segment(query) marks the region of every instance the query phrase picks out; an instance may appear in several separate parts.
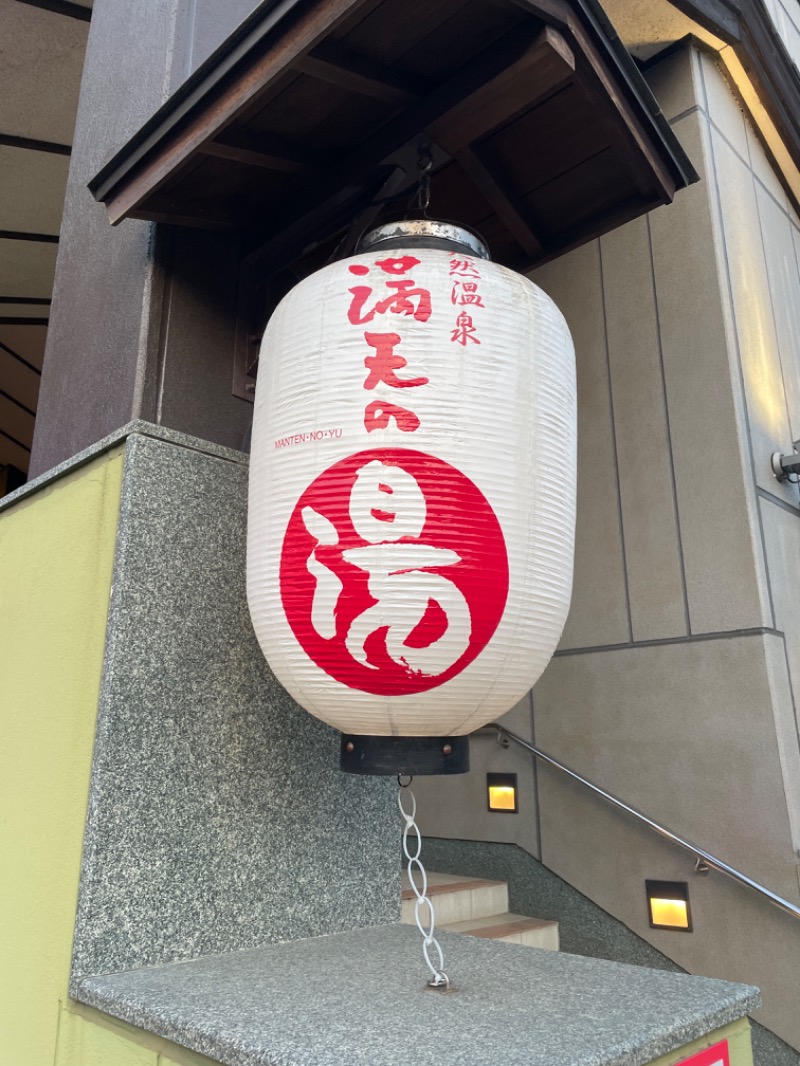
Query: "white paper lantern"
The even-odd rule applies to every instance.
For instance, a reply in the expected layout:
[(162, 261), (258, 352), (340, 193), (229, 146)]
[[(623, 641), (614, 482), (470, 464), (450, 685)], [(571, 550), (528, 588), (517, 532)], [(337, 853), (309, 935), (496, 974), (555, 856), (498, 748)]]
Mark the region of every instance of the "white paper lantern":
[(255, 632), (273, 672), (295, 699), (316, 717), (348, 733), (384, 736), (464, 735), (508, 711), (536, 682), (556, 647), (567, 614), (571, 588), (575, 509), (576, 404), (573, 347), (564, 319), (550, 299), (526, 278), (461, 249), (429, 247), (423, 239), (417, 246), (376, 246), (309, 276), (286, 296), (271, 319), (262, 344), (252, 439), (248, 536), (248, 598)]

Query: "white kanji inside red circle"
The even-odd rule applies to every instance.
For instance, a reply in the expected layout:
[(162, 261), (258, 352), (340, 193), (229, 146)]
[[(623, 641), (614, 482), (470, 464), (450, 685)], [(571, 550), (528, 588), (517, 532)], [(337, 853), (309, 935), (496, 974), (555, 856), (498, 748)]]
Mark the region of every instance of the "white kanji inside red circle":
[(502, 615), (508, 592), (508, 566), (504, 538), (494, 512), (476, 485), (452, 466), (422, 452), (403, 449), (377, 449), (363, 452), (336, 463), (311, 483), (295, 506), (284, 541), (280, 574), (281, 596), (289, 625), (306, 653), (327, 673), (353, 689), (395, 695), (424, 691), (453, 677), (474, 659), (491, 638)]

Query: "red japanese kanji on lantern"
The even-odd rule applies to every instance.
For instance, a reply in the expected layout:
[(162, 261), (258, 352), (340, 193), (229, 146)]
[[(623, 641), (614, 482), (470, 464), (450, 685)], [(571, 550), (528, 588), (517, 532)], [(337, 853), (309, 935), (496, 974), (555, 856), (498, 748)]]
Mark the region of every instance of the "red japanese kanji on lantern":
[(280, 593), (290, 628), (308, 656), (330, 676), (356, 690), (385, 695), (416, 693), (438, 686), (464, 669), (488, 643), (501, 617), (508, 591), (508, 567), (503, 533), (489, 503), (473, 483), (453, 467), (432, 456), (406, 449), (375, 449), (343, 459), (317, 477), (298, 500), (286, 530), (280, 564)]
[(572, 345), (563, 318), (545, 294), (522, 276), (474, 255), (428, 247), (383, 248), (333, 264), (304, 280), (283, 300), (270, 321), (262, 346), (253, 431), (248, 528), (248, 598), (256, 635), (277, 678), (307, 710), (344, 731), (372, 735), (445, 736), (469, 732), (511, 708), (538, 678), (558, 642), (570, 598), (575, 500), (575, 389)]

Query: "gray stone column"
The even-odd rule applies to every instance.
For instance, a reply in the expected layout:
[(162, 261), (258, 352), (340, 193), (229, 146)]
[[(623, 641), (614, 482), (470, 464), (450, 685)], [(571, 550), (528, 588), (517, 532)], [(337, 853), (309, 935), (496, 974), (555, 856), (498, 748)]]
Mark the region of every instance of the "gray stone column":
[(34, 477), (137, 417), (232, 446), (239, 446), (251, 417), (251, 405), (231, 395), (236, 277), (236, 239), (184, 231), (130, 219), (112, 229), (103, 206), (94, 202), (86, 183), (255, 6), (255, 0), (220, 5), (214, 0), (96, 0), (87, 48), (61, 232), (49, 332), (29, 476)]

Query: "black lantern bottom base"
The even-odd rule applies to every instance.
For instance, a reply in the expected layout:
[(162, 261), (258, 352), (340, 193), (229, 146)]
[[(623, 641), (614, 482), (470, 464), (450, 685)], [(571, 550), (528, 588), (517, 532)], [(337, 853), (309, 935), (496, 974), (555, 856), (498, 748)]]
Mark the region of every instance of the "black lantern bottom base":
[(469, 769), (469, 740), (467, 736), (447, 737), (404, 737), (342, 734), (340, 767), (345, 772), (362, 775), (444, 775), (466, 773)]

